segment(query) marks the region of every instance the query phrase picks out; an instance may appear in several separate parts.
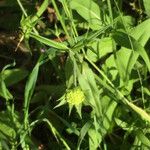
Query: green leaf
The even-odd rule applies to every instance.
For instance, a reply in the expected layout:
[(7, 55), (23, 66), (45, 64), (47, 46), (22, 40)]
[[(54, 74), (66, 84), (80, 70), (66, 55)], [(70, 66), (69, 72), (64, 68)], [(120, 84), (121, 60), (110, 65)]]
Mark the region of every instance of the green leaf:
[(8, 90), (4, 81), (2, 73), (0, 73), (0, 96), (1, 96), (7, 100), (13, 99), (13, 97), (9, 91)]
[[(107, 96), (103, 96), (101, 101), (104, 103), (106, 100), (108, 104), (107, 105), (103, 105), (104, 114), (103, 117), (104, 115), (103, 121), (103, 125), (106, 131), (109, 131), (107, 130), (111, 127), (113, 120), (112, 121), (113, 117), (113, 114), (117, 106), (117, 102), (112, 100), (111, 98)], [(105, 107), (105, 111), (104, 109)]]
[(101, 58), (105, 56), (111, 52), (113, 52), (113, 43), (111, 38), (109, 37), (105, 37), (107, 38), (97, 39), (96, 39), (92, 42), (94, 43), (91, 43), (88, 47), (90, 48), (87, 50), (87, 54), (88, 58), (94, 62), (96, 62), (96, 61), (101, 59)]
[(4, 134), (6, 136), (10, 138), (10, 139), (15, 137), (16, 135), (16, 133), (14, 129), (8, 124), (6, 124), (0, 121), (0, 132)]
[[(0, 141), (1, 143), (2, 149), (0, 146), (1, 150), (3, 149), (8, 150), (10, 150), (10, 147), (9, 147), (7, 142), (3, 140)], [(1, 136), (1, 135), (0, 134), (0, 136)]]
[(78, 150), (80, 150), (80, 146), (85, 136), (91, 127), (92, 126), (92, 122), (90, 121), (86, 122), (85, 124), (81, 129), (78, 140), (77, 149)]
[(38, 75), (39, 69), (39, 65), (40, 67), (39, 61), (35, 66), (30, 75), (28, 80), (27, 81), (25, 88), (24, 99), (24, 122), (27, 128), (28, 120), (28, 113), (30, 102), (31, 99), (34, 91)]
[(84, 75), (82, 75), (79, 71), (78, 73), (78, 78), (79, 84), (81, 88), (84, 92), (86, 96), (86, 99), (88, 99), (89, 103), (94, 103), (92, 102), (94, 98), (93, 97), (91, 89), (89, 84), (84, 77)]
[(16, 83), (17, 83), (23, 79), (28, 75), (28, 71), (24, 69), (16, 68), (18, 69), (8, 69), (3, 71), (3, 74), (4, 80), (6, 84), (6, 86), (10, 86)]
[(25, 105), (26, 107), (29, 102), (32, 96), (35, 86), (38, 74), (39, 68), (39, 63), (37, 63), (30, 75), (25, 87)]
[(116, 18), (115, 19), (116, 24), (115, 22), (115, 28), (118, 29), (130, 29), (134, 27), (135, 25), (135, 18), (131, 16), (121, 16), (123, 15), (119, 16)]
[(132, 54), (132, 58), (130, 55), (130, 58), (128, 62), (128, 73), (130, 73), (135, 63), (137, 58), (138, 58), (136, 53), (137, 53), (142, 57), (146, 64), (149, 71), (150, 71), (150, 61), (145, 49), (144, 48), (140, 43), (141, 42), (136, 41), (133, 37), (130, 36), (125, 33), (121, 32), (115, 32), (115, 34), (113, 34), (113, 37), (116, 43), (121, 46), (125, 47), (132, 50), (133, 51), (134, 49), (134, 53)]
[(145, 9), (146, 14), (150, 17), (150, 1), (148, 0), (143, 0), (143, 2)]
[(52, 60), (56, 57), (57, 53), (56, 54), (57, 50), (58, 49), (52, 48), (48, 48), (50, 49), (46, 50), (46, 54), (47, 54), (49, 59)]
[[(128, 95), (132, 89), (134, 81), (133, 79), (130, 79), (130, 75), (133, 67), (137, 59), (138, 54), (135, 52), (134, 54), (131, 50), (124, 47), (123, 47), (118, 51), (116, 53), (114, 57), (113, 53), (110, 57), (107, 58), (105, 62), (102, 66), (103, 69), (105, 73), (113, 83), (116, 87), (120, 87), (122, 90), (121, 92), (125, 94), (126, 95)], [(105, 84), (103, 85), (104, 82), (106, 82), (99, 79), (98, 79), (104, 87), (105, 87)], [(114, 93), (114, 90), (108, 89), (108, 87), (106, 87), (106, 88)]]
[(31, 22), (32, 23), (37, 22), (39, 18), (44, 12), (47, 8), (50, 2), (50, 0), (44, 0), (42, 4), (39, 8), (36, 14), (32, 17)]
[(103, 69), (105, 73), (111, 80), (111, 81), (115, 81), (116, 80), (118, 76), (117, 77), (118, 73), (118, 72), (114, 58), (114, 55), (112, 55), (108, 58), (107, 59), (105, 62), (102, 66)]
[(74, 51), (77, 50), (75, 51), (79, 50), (85, 46), (89, 45), (94, 41), (95, 41), (97, 37), (104, 33), (105, 31), (111, 27), (111, 25), (108, 25), (104, 27), (97, 31), (91, 31), (91, 32), (87, 34), (87, 33), (83, 35), (78, 37), (77, 39), (77, 43), (76, 43), (70, 48)]
[(75, 74), (74, 67), (74, 59), (72, 57), (68, 57), (68, 58), (65, 65), (65, 72), (66, 82), (67, 88), (71, 88), (71, 86), (73, 86), (75, 79), (74, 72)]
[(88, 132), (89, 138), (89, 149), (91, 150), (95, 150), (99, 147), (100, 143), (102, 140), (102, 134), (101, 136), (100, 132), (97, 131), (94, 127), (93, 125), (89, 130)]
[(85, 0), (71, 0), (70, 3), (70, 7), (78, 12), (78, 14), (84, 18), (89, 24), (92, 29), (97, 30), (101, 28), (102, 26), (102, 24), (100, 14), (100, 9), (98, 5), (92, 0), (86, 0), (86, 3)]
[(139, 107), (128, 101), (126, 101), (127, 105), (131, 108), (133, 109), (131, 110), (133, 110), (144, 120), (149, 122), (150, 124), (150, 115), (143, 109)]
[(118, 118), (114, 118), (115, 121), (117, 125), (123, 129), (124, 130), (129, 131), (130, 130), (131, 131), (135, 129), (135, 127), (128, 124), (127, 122), (123, 121)]
[(87, 64), (85, 63), (83, 63), (83, 75), (86, 77), (87, 81), (89, 84), (93, 92), (95, 92), (96, 95), (99, 95), (99, 91), (97, 86), (96, 83), (95, 79), (94, 74)]
[[(66, 99), (66, 95), (65, 94), (57, 100), (60, 102), (54, 107), (54, 109), (59, 107), (67, 103)], [(72, 107), (71, 108), (69, 111), (69, 115), (70, 114)]]
[(67, 150), (71, 150), (69, 146), (65, 140), (57, 130), (48, 119), (44, 118), (43, 121), (43, 122), (47, 123), (48, 126), (54, 136), (55, 136), (56, 140), (59, 138), (59, 139), (66, 148)]
[(7, 100), (12, 99), (13, 99), (13, 97), (7, 88), (4, 79), (5, 81), (5, 78), (4, 73), (6, 69), (10, 67), (14, 67), (15, 66), (15, 62), (11, 63), (13, 64), (9, 64), (5, 66), (4, 66), (0, 74), (0, 96), (1, 96)]
[(149, 29), (150, 23), (150, 19), (148, 19), (146, 20), (134, 28), (133, 29), (130, 34), (134, 39), (135, 39), (144, 47), (150, 37), (150, 27)]
[(63, 51), (66, 50), (70, 49), (66, 46), (66, 45), (62, 43), (56, 42), (47, 38), (41, 36), (33, 33), (31, 33), (30, 36), (31, 37), (46, 45), (51, 47), (56, 48)]
[(142, 130), (138, 130), (135, 132), (137, 137), (144, 145), (149, 147), (150, 149), (150, 141), (144, 134)]
[(22, 27), (23, 33), (24, 33), (23, 38), (25, 38), (26, 41), (24, 42), (28, 43), (29, 37), (32, 30), (34, 30), (34, 31), (37, 35), (38, 33), (34, 27), (38, 22), (38, 21), (40, 17), (46, 9), (48, 6), (50, 2), (49, 0), (44, 0), (42, 4), (39, 8), (37, 12), (33, 17), (29, 16), (28, 16), (21, 3), (18, 1), (19, 7), (20, 5), (22, 12), (23, 10), (23, 15), (20, 23), (21, 25), (21, 29)]
[(78, 69), (78, 78), (79, 84), (81, 88), (85, 94), (86, 98), (86, 101), (92, 106), (95, 111), (97, 116), (101, 116), (102, 115), (101, 112), (102, 114), (101, 110), (102, 112), (101, 104), (99, 98), (99, 90), (96, 83), (94, 74), (87, 64), (85, 63), (83, 63), (82, 66), (82, 74), (81, 74)]

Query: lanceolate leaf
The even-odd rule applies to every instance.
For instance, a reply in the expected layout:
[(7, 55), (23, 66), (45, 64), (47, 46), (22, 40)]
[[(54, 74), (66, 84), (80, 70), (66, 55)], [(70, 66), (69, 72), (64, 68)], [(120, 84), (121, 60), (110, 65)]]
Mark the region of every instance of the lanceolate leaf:
[(6, 100), (13, 99), (13, 97), (9, 91), (8, 90), (4, 81), (3, 74), (4, 73), (0, 73), (0, 96), (6, 99)]
[[(0, 122), (0, 132), (6, 136), (6, 137), (10, 139), (15, 137), (16, 136), (16, 132), (15, 131), (10, 125), (5, 123), (1, 121)], [(1, 138), (1, 137), (0, 136), (0, 138)]]
[(60, 50), (68, 50), (69, 49), (66, 45), (62, 43), (56, 42), (47, 38), (41, 36), (33, 33), (31, 33), (30, 36), (31, 37), (46, 45), (51, 47), (56, 48)]
[(150, 141), (146, 136), (146, 134), (145, 136), (142, 130), (137, 130), (136, 133), (137, 137), (142, 143), (150, 148)]
[(25, 88), (25, 107), (27, 107), (27, 105), (29, 102), (32, 96), (35, 86), (37, 78), (39, 67), (39, 63), (37, 63), (37, 64), (34, 68), (31, 74), (30, 75)]
[(100, 28), (102, 24), (100, 16), (100, 11), (99, 7), (94, 1), (90, 0), (86, 0), (86, 3), (85, 0), (71, 0), (70, 3), (70, 7), (78, 12), (78, 14), (82, 16), (90, 25), (92, 29), (100, 29)]
[(30, 75), (25, 87), (24, 102), (24, 122), (26, 127), (27, 127), (28, 122), (27, 120), (29, 119), (27, 119), (28, 117), (28, 113), (30, 101), (32, 97), (36, 83), (38, 75), (39, 67), (40, 66), (39, 63), (39, 61), (35, 66), (33, 70)]
[(87, 122), (86, 122), (84, 126), (82, 128), (80, 132), (77, 146), (77, 150), (80, 150), (80, 146), (85, 136), (92, 125), (92, 123), (93, 122), (89, 121)]
[(106, 110), (104, 114), (103, 125), (106, 131), (108, 131), (111, 125), (112, 125), (113, 115), (114, 112), (116, 108), (117, 104), (117, 102), (113, 101), (111, 101), (110, 97), (107, 96), (103, 97), (103, 101), (104, 101), (108, 100), (108, 105), (104, 106), (106, 105), (103, 105), (103, 108), (106, 107), (108, 108), (105, 108)]

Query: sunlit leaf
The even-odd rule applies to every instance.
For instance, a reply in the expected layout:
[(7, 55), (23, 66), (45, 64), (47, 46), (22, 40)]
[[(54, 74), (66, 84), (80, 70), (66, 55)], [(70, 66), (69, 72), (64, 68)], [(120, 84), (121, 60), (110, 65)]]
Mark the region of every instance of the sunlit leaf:
[(132, 58), (130, 55), (130, 59), (129, 59), (127, 67), (128, 67), (128, 72), (130, 73), (135, 63), (137, 58), (138, 58), (136, 53), (137, 53), (142, 57), (146, 64), (149, 71), (150, 71), (150, 60), (148, 55), (146, 51), (142, 45), (137, 41), (136, 40), (125, 33), (121, 32), (116, 32), (113, 36), (114, 39), (118, 45), (125, 47), (132, 50), (133, 51), (134, 51), (132, 55)]
[(30, 37), (31, 37), (46, 45), (52, 47), (59, 49), (63, 51), (64, 50), (68, 50), (69, 49), (65, 44), (57, 42), (53, 40), (51, 40), (42, 36), (32, 33), (31, 32)]
[[(150, 27), (149, 29), (150, 23), (150, 19), (148, 19), (146, 20), (134, 28), (132, 30), (130, 34), (133, 38), (137, 40), (142, 46), (146, 46), (145, 45), (150, 37)], [(147, 5), (148, 7), (150, 6), (148, 5)], [(146, 0), (148, 1), (150, 0)]]
[(78, 12), (79, 14), (80, 15), (89, 23), (91, 28), (94, 29), (98, 30), (99, 29), (102, 27), (102, 24), (100, 16), (100, 9), (99, 7), (94, 1), (90, 0), (86, 0), (86, 4), (84, 0), (71, 0), (70, 3), (70, 7)]
[(143, 0), (143, 2), (145, 9), (147, 15), (150, 16), (150, 1), (148, 0)]
[(148, 137), (146, 137), (146, 135), (141, 131), (143, 130), (138, 130), (134, 133), (136, 133), (137, 137), (142, 143), (150, 148), (150, 141)]

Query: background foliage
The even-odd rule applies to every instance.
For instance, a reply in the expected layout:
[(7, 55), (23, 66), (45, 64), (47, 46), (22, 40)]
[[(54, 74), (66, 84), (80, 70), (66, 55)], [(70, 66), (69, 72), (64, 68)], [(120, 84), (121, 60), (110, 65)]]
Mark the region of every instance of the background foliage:
[(134, 150), (138, 149), (149, 150), (150, 146), (150, 101), (149, 103), (150, 93), (149, 79), (150, 75), (150, 64), (149, 53), (150, 43), (149, 39), (150, 35), (150, 4), (149, 0), (88, 0), (17, 0), (2, 0), (0, 3), (0, 33), (0, 66), (1, 70), (0, 75), (0, 149), (12, 150), (21, 149), (25, 150), (32, 149), (52, 149), (82, 150), (85, 149), (95, 150), (99, 149), (110, 150), (129, 149)]

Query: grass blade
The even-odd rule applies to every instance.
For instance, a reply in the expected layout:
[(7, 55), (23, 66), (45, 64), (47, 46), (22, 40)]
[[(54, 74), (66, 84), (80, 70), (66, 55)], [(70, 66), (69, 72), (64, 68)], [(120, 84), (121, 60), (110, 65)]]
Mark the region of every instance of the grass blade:
[(30, 36), (31, 37), (46, 45), (52, 47), (56, 48), (60, 50), (68, 50), (69, 49), (65, 44), (56, 42), (47, 38), (41, 36), (33, 33), (31, 33)]
[(92, 123), (93, 122), (90, 121), (86, 122), (84, 126), (82, 128), (80, 132), (80, 133), (77, 146), (77, 150), (80, 150), (80, 146), (85, 136), (92, 125)]
[(37, 63), (30, 75), (25, 87), (24, 102), (24, 122), (25, 128), (27, 128), (28, 122), (28, 113), (30, 101), (33, 94), (33, 93), (37, 79), (38, 75), (39, 67), (40, 66), (39, 63)]

